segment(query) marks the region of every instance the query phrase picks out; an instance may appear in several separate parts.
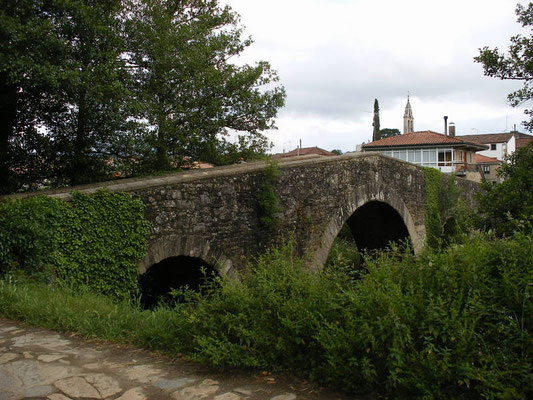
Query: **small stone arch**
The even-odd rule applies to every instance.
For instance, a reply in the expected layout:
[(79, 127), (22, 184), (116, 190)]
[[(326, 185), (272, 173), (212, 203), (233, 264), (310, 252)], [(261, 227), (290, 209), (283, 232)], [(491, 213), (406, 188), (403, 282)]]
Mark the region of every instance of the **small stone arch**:
[(210, 265), (222, 276), (233, 276), (233, 265), (232, 261), (223, 255), (219, 254), (212, 250), (209, 243), (193, 236), (183, 237), (176, 235), (168, 235), (149, 242), (148, 252), (144, 259), (139, 262), (138, 267), (139, 276), (143, 274), (153, 265), (157, 264), (166, 259), (174, 257), (185, 256), (203, 260)]
[(386, 191), (380, 190), (376, 190), (372, 187), (364, 186), (358, 188), (357, 193), (353, 193), (348, 202), (341, 205), (330, 222), (322, 233), (321, 240), (312, 260), (311, 269), (316, 271), (322, 268), (326, 260), (334, 240), (347, 220), (362, 206), (375, 201), (384, 203), (388, 205), (397, 212), (403, 221), (409, 234), (415, 253), (418, 253), (423, 247), (425, 239), (425, 226), (416, 226), (409, 210), (402, 198), (394, 191), (390, 189)]

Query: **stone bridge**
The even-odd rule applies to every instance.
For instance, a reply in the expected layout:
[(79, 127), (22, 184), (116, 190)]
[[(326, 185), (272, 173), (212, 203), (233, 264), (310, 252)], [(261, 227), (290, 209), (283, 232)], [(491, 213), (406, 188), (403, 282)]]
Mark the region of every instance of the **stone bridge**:
[[(280, 173), (275, 188), (279, 203), (278, 223), (271, 230), (260, 225), (258, 211), (258, 193), (265, 181), (265, 162), (249, 163), (204, 170), (196, 170), (160, 177), (129, 179), (75, 188), (81, 191), (90, 192), (106, 186), (110, 191), (128, 192), (141, 198), (146, 206), (146, 216), (154, 226), (148, 245), (148, 255), (139, 263), (139, 273), (143, 273), (152, 266), (170, 258), (181, 257), (202, 260), (222, 275), (231, 275), (245, 265), (248, 258), (258, 255), (267, 248), (281, 243), (290, 235), (294, 236), (299, 252), (308, 256), (310, 269), (319, 269), (325, 261), (333, 241), (346, 222), (349, 226), (359, 248), (383, 247), (388, 241), (410, 238), (416, 252), (420, 250), (425, 240), (426, 232), (425, 223), (426, 199), (424, 175), (422, 169), (414, 165), (374, 153), (360, 153), (334, 157), (302, 157), (280, 160), (278, 164)], [(465, 187), (464, 195), (471, 200), (477, 184), (458, 179), (457, 183)], [(51, 194), (66, 199), (70, 195), (65, 191)]]

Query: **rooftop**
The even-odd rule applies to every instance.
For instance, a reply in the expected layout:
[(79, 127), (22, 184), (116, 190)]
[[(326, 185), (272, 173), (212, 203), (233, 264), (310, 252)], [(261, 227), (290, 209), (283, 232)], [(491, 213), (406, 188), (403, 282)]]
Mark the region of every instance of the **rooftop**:
[(454, 146), (461, 145), (474, 148), (478, 150), (483, 150), (487, 147), (473, 141), (469, 141), (456, 137), (451, 137), (432, 131), (418, 131), (390, 137), (368, 143), (363, 145), (364, 149), (394, 146), (392, 147), (406, 146), (429, 145), (450, 145)]
[(516, 135), (517, 139), (533, 139), (533, 136), (515, 131), (517, 132), (501, 133), (480, 134), (472, 135), (464, 135), (458, 136), (466, 140), (472, 141), (474, 142), (483, 144), (502, 143), (509, 141), (513, 135)]

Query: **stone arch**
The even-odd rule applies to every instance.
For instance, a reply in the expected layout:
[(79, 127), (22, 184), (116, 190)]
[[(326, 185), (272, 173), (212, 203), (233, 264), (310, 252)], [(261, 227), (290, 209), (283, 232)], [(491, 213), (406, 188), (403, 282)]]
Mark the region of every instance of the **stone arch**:
[(322, 268), (326, 260), (334, 240), (339, 233), (342, 227), (355, 212), (361, 207), (371, 202), (381, 202), (386, 204), (396, 211), (403, 221), (406, 227), (414, 249), (416, 254), (422, 249), (425, 239), (425, 226), (416, 226), (409, 210), (402, 198), (393, 189), (387, 189), (387, 191), (377, 190), (373, 187), (366, 186), (358, 187), (357, 193), (353, 193), (348, 202), (341, 205), (330, 222), (326, 227), (323, 232), (320, 239), (320, 243), (314, 255), (311, 267), (314, 271)]
[(233, 276), (233, 262), (222, 254), (217, 254), (210, 246), (209, 242), (192, 236), (183, 237), (176, 235), (167, 235), (148, 242), (148, 252), (144, 259), (139, 262), (138, 267), (139, 276), (143, 274), (152, 266), (168, 258), (184, 256), (203, 260), (214, 268), (222, 276)]

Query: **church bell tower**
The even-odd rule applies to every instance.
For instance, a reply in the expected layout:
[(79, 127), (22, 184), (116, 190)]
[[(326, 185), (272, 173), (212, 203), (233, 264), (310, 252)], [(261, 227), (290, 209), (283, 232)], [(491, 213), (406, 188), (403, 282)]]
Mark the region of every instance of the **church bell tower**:
[(409, 94), (408, 96), (407, 103), (405, 109), (404, 118), (403, 116), (404, 121), (403, 134), (407, 133), (414, 132), (414, 119), (409, 99)]

